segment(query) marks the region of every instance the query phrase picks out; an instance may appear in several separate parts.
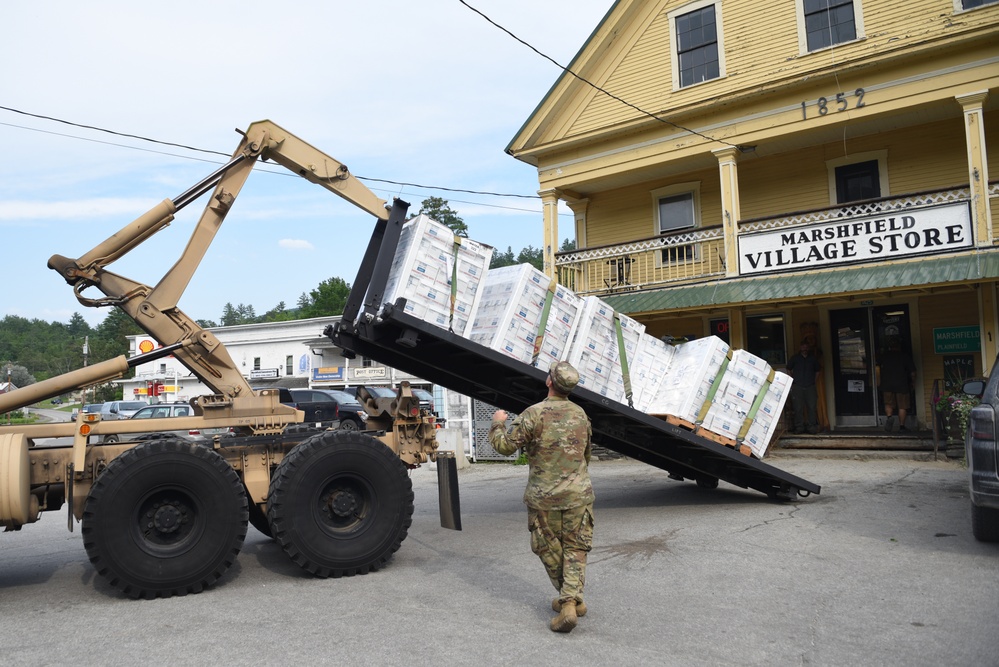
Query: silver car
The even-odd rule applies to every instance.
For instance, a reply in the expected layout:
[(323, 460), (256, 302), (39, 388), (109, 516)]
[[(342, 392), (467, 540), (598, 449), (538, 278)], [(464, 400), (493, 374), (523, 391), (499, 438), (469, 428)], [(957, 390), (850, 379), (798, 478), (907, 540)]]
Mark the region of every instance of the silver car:
[[(228, 432), (227, 428), (210, 428), (168, 431), (157, 430), (155, 422), (150, 421), (148, 431), (125, 434), (112, 434), (104, 436), (102, 443), (114, 443), (123, 440), (143, 440), (158, 437), (177, 437), (198, 442), (208, 441), (214, 435)], [(187, 417), (194, 416), (193, 408), (187, 403), (162, 403), (160, 404), (146, 405), (135, 412), (129, 419), (134, 420), (152, 420), (171, 417)]]

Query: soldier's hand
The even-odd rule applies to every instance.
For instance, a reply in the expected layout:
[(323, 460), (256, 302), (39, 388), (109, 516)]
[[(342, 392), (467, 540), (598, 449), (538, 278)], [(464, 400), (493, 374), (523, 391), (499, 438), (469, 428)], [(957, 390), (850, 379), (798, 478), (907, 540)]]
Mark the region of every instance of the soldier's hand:
[(501, 409), (495, 412), (492, 419), (495, 422), (504, 422), (507, 420), (508, 416), (507, 412)]

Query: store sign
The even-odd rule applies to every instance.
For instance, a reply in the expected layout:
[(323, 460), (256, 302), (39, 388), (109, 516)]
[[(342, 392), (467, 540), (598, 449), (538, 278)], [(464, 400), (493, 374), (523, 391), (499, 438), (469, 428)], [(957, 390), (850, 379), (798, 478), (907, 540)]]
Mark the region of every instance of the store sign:
[(973, 237), (969, 202), (959, 202), (921, 209), (911, 209), (879, 215), (846, 218), (822, 223), (739, 235), (740, 271), (742, 275), (768, 273), (946, 252), (973, 247)]
[(343, 367), (321, 367), (312, 369), (312, 380), (316, 382), (344, 380)]
[(933, 328), (934, 353), (939, 354), (945, 354), (980, 351), (981, 347), (980, 336), (980, 328), (976, 325), (964, 326), (937, 328)]
[(250, 379), (275, 379), (279, 377), (279, 370), (275, 367), (270, 369), (255, 369), (250, 372)]
[(374, 367), (366, 368), (360, 367), (362, 368), (354, 368), (352, 374), (354, 379), (377, 379), (386, 377), (386, 367)]

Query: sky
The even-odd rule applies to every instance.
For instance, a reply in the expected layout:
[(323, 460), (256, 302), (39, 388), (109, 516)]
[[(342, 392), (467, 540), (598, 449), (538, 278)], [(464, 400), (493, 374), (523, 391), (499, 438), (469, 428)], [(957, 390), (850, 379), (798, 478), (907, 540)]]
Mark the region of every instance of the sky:
[[(542, 218), (536, 169), (503, 153), (505, 148), (563, 71), (456, 0), (369, 0), (353, 3), (301, 0), (282, 3), (251, 0), (156, 3), (102, 0), (86, 3), (53, 0), (9, 3), (4, 8), (5, 35), (0, 47), (0, 131), (4, 157), (0, 162), (0, 248), (3, 254), (0, 314), (67, 323), (75, 311), (96, 327), (109, 311), (80, 305), (67, 284), (46, 265), (53, 253), (78, 258), (164, 199), (174, 199), (226, 160), (219, 155), (159, 144), (27, 115), (31, 114), (230, 155), (240, 142), (236, 130), (267, 118), (341, 162), (382, 199), (403, 198), (415, 213), (428, 196), (444, 197), (469, 227), (469, 237), (502, 250), (542, 246)], [(337, 276), (352, 283), (375, 219), (340, 198), (275, 166), (258, 163), (178, 305), (192, 318), (219, 321), (226, 303), (252, 305), (259, 315), (283, 301), (288, 308), (324, 280)], [(611, 6), (612, 0), (466, 0), (468, 4), (561, 64), (568, 65)], [(147, 285), (155, 285), (180, 256), (207, 201), (207, 195), (181, 211), (173, 223), (107, 269)], [(572, 214), (564, 205), (560, 212), (560, 238), (572, 238)], [(527, 196), (503, 197), (445, 191), (435, 187)], [(364, 178), (427, 186), (398, 186)]]

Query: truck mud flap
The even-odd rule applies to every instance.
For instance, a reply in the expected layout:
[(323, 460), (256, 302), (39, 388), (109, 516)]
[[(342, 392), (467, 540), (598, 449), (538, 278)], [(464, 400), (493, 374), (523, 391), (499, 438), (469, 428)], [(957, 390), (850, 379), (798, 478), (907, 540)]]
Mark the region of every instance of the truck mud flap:
[(439, 455), (436, 462), (438, 477), (440, 518), (441, 527), (461, 531), (460, 505), (457, 470), (457, 460), (452, 456)]

